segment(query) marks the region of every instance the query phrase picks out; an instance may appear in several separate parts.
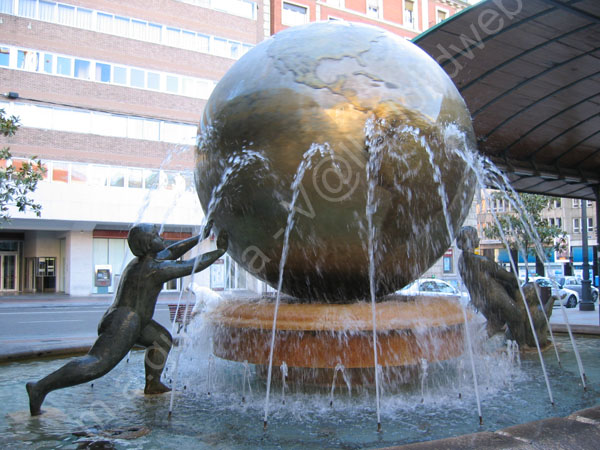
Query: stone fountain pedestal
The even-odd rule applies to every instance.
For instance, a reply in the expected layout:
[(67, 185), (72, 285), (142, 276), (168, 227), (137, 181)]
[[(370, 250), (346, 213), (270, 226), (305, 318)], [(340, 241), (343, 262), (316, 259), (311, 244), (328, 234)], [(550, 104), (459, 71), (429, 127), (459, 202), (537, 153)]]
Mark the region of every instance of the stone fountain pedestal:
[[(278, 310), (273, 358), (273, 366), (285, 365), (290, 368), (324, 369), (324, 379), (332, 380), (325, 374), (342, 365), (345, 369), (372, 369), (374, 365), (372, 304), (364, 302), (344, 304), (304, 303), (282, 302)], [(378, 364), (384, 368), (418, 366), (424, 360), (429, 362), (446, 360), (460, 356), (465, 349), (464, 330), (464, 316), (459, 302), (453, 298), (417, 296), (413, 297), (391, 296), (376, 304), (376, 324)], [(271, 342), (275, 302), (262, 299), (227, 300), (206, 315), (212, 327), (213, 351), (216, 356), (224, 359), (260, 365), (268, 365)]]

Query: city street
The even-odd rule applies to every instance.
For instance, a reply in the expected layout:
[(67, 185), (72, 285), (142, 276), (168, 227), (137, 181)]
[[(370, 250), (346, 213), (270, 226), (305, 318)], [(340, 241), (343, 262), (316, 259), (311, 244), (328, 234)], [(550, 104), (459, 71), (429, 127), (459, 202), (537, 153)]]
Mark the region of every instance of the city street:
[[(92, 344), (97, 336), (97, 328), (99, 321), (111, 302), (111, 298), (103, 298), (76, 302), (63, 302), (54, 300), (33, 302), (25, 301), (20, 305), (18, 299), (9, 303), (0, 304), (0, 355), (43, 354), (50, 348), (54, 349), (85, 348)], [(171, 324), (169, 320), (169, 310), (166, 303), (176, 303), (177, 299), (163, 299), (161, 304), (157, 304), (154, 317), (160, 324), (171, 330)]]

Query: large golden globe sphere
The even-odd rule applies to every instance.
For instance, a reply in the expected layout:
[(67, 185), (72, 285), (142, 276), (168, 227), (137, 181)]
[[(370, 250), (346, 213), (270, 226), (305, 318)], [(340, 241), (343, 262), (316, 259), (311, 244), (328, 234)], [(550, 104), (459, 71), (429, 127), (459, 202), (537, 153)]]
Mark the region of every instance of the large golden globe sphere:
[(412, 43), (385, 31), (371, 26), (330, 21), (287, 29), (262, 42), (236, 62), (219, 82), (206, 105), (200, 126), (196, 158), (196, 184), (205, 213), (214, 220), (215, 228), (227, 230), (230, 240), (228, 254), (248, 271), (273, 286), (277, 286), (286, 227), (290, 220), (289, 247), (284, 267), (282, 291), (305, 301), (350, 302), (369, 297), (369, 233), (372, 233), (376, 292), (378, 296), (393, 292), (419, 276), (446, 252), (470, 207), (474, 191), (474, 177), (465, 162), (473, 153), (474, 137), (469, 112), (453, 83), (437, 63)]

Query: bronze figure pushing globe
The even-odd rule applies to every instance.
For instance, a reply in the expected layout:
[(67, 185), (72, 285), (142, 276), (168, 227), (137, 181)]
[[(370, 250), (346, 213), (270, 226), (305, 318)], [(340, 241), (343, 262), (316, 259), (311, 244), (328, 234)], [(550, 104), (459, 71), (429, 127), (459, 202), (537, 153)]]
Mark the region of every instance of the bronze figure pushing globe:
[[(367, 247), (369, 232), (374, 232), (377, 296), (393, 292), (418, 277), (445, 253), (469, 211), (475, 187), (474, 176), (465, 163), (475, 148), (470, 115), (456, 87), (438, 64), (411, 42), (372, 26), (332, 21), (291, 28), (274, 35), (244, 55), (218, 83), (205, 108), (198, 136), (196, 182), (203, 209), (214, 221), (215, 228), (228, 230), (230, 243), (228, 254), (248, 271), (273, 286), (277, 285), (286, 226), (292, 203), (294, 212), (282, 288), (283, 292), (305, 301), (349, 303), (369, 297), (369, 261)], [(368, 223), (368, 210), (372, 217), (372, 228)]]

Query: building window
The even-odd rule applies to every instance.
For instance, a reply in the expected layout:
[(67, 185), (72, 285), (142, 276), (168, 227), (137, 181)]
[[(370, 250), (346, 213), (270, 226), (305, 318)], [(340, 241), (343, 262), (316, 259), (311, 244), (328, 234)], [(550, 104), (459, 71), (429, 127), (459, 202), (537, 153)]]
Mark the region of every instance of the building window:
[(52, 182), (67, 183), (69, 182), (69, 170), (68, 163), (58, 163), (54, 162), (52, 166)]
[(112, 187), (124, 187), (125, 185), (125, 173), (126, 173), (125, 169), (121, 168), (111, 168), (110, 174), (109, 185)]
[(12, 14), (13, 12), (13, 0), (0, 0), (0, 13)]
[(594, 229), (593, 218), (587, 218), (587, 230), (589, 233), (593, 233), (594, 231)]
[(491, 207), (492, 211), (497, 212), (504, 212), (510, 210), (510, 206), (509, 202), (505, 199), (492, 199), (491, 202)]
[[(152, 42), (156, 42), (202, 52), (220, 55), (219, 50), (205, 44), (197, 45), (195, 41), (206, 37), (198, 33), (165, 26), (125, 16), (116, 16), (110, 13), (42, 0), (18, 0), (18, 10), (15, 14), (12, 0), (0, 0), (0, 13), (14, 14), (23, 17), (51, 22), (83, 29), (92, 29), (95, 22), (95, 29), (100, 32)], [(206, 0), (211, 2), (211, 8), (219, 10), (244, 10), (240, 13), (231, 12), (238, 15), (255, 17), (256, 3), (246, 0)], [(236, 59), (243, 55), (251, 45), (225, 39), (227, 52), (221, 55), (227, 57)]]
[(71, 76), (71, 65), (72, 61), (71, 58), (61, 57), (57, 57), (57, 74), (67, 76)]
[(158, 73), (152, 72), (148, 72), (147, 75), (148, 79), (147, 80), (147, 87), (150, 89), (156, 90), (160, 90), (160, 76)]
[(119, 36), (127, 37), (129, 36), (130, 20), (128, 17), (115, 16), (113, 26), (113, 33)]
[(548, 221), (549, 225), (559, 227), (557, 228), (562, 229), (562, 218), (558, 217), (560, 218), (549, 218)]
[(74, 163), (71, 166), (71, 174), (70, 181), (71, 183), (84, 184), (88, 182), (88, 169), (87, 165)]
[(381, 9), (380, 0), (367, 0), (367, 16), (378, 19), (381, 18)]
[(216, 10), (218, 11), (222, 11), (250, 19), (255, 19), (256, 17), (255, 11), (256, 7), (256, 2), (249, 0), (176, 0), (182, 2)]
[(34, 18), (36, 17), (36, 6), (37, 0), (19, 0), (19, 9), (18, 14), (23, 17)]
[(282, 24), (290, 26), (300, 25), (308, 23), (309, 18), (308, 13), (308, 7), (285, 2), (283, 3), (282, 20)]
[(143, 70), (135, 69), (131, 69), (130, 74), (131, 79), (130, 80), (130, 84), (132, 87), (145, 88), (145, 73)]
[[(58, 75), (87, 80), (122, 85), (142, 89), (149, 89), (198, 98), (209, 98), (216, 84), (211, 80), (201, 79), (148, 71), (138, 68), (118, 66), (107, 63), (79, 59), (61, 55), (56, 55), (25, 49), (20, 49), (8, 46), (0, 47), (0, 66), (4, 65), (10, 68), (48, 73), (54, 75)], [(245, 48), (237, 47), (238, 52), (247, 50)], [(56, 59), (57, 65), (53, 65)]]
[(441, 22), (448, 18), (448, 12), (449, 11), (437, 8), (436, 9), (436, 24)]
[(85, 9), (81, 8), (77, 8), (76, 17), (76, 24), (75, 26), (79, 28), (91, 30), (93, 21), (93, 14), (92, 10)]
[(573, 233), (581, 233), (581, 219), (579, 218), (574, 218), (573, 221)]
[(416, 16), (415, 2), (412, 0), (404, 0), (404, 25), (411, 28), (416, 28), (417, 23)]
[(39, 1), (39, 16), (41, 20), (48, 21), (56, 21), (55, 17), (56, 3), (44, 1)]
[(451, 252), (447, 252), (443, 257), (443, 272), (446, 273), (452, 273), (453, 271), (453, 255)]
[(128, 172), (128, 187), (131, 188), (142, 188), (143, 182), (143, 171), (140, 169), (129, 169)]
[(572, 199), (572, 207), (575, 208), (580, 208), (581, 206), (581, 201), (578, 199)]
[(150, 23), (148, 23), (148, 27), (146, 31), (146, 34), (148, 41), (153, 42), (157, 42), (157, 43), (161, 42), (162, 30), (162, 26), (158, 24)]
[(109, 83), (111, 79), (111, 66), (107, 64), (101, 63), (96, 63), (96, 75), (95, 80), (97, 81)]
[(166, 79), (166, 90), (171, 93), (178, 93), (179, 89), (179, 81), (177, 77), (171, 76), (167, 76)]
[(66, 5), (58, 4), (58, 18), (57, 22), (63, 25), (70, 26), (76, 26), (75, 13), (75, 7)]
[(562, 205), (561, 200), (562, 199), (558, 198), (553, 200), (553, 207), (556, 208), (561, 208)]
[(8, 67), (10, 62), (10, 48), (8, 48), (0, 47), (0, 66), (4, 66)]
[(87, 80), (91, 80), (90, 61), (75, 59), (74, 68), (74, 74), (75, 78), (78, 78)]
[(26, 127), (87, 134), (91, 133), (104, 136), (141, 139), (190, 145), (194, 145), (197, 129), (196, 125), (163, 121), (138, 117), (103, 113), (95, 111), (42, 106), (32, 104), (0, 102), (0, 108), (4, 108), (8, 115), (15, 115), (20, 117), (22, 125)]
[(43, 70), (44, 72), (49, 74), (53, 74), (54, 72), (54, 55), (46, 53), (45, 55), (44, 53)]
[(23, 50), (19, 50), (17, 56), (17, 68), (26, 70), (31, 71), (37, 71), (38, 67), (39, 53), (34, 51)]
[(127, 69), (123, 67), (114, 66), (113, 71), (113, 82), (117, 84), (127, 85)]
[(98, 12), (96, 19), (96, 25), (97, 31), (112, 34), (112, 29), (113, 17), (112, 15)]

